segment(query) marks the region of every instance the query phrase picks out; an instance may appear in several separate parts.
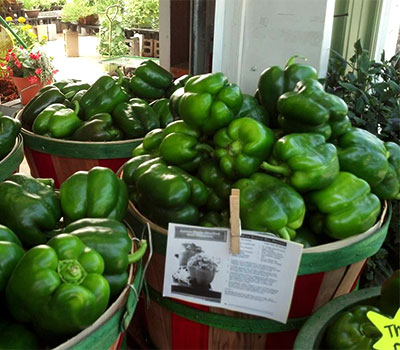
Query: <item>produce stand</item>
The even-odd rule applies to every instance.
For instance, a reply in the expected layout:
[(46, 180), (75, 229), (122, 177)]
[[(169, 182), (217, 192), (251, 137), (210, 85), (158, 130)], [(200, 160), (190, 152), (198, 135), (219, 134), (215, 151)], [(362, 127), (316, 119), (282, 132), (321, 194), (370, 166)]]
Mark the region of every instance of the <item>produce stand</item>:
[[(157, 348), (246, 349), (292, 349), (298, 331), (304, 348), (309, 348), (311, 335), (318, 344), (324, 327), (322, 317), (328, 304), (338, 311), (345, 297), (355, 301), (356, 295), (371, 296), (367, 291), (355, 292), (367, 260), (379, 251), (387, 235), (392, 213), (392, 200), (399, 198), (400, 186), (396, 165), (400, 157), (400, 145), (383, 142), (367, 131), (351, 126), (346, 103), (338, 97), (325, 91), (314, 68), (291, 57), (284, 68), (277, 66), (269, 67), (260, 75), (256, 97), (245, 94), (221, 72), (176, 79), (155, 60), (132, 55), (103, 59), (102, 63), (134, 69), (134, 75), (101, 76), (92, 85), (76, 80), (58, 81), (43, 88), (14, 118), (0, 117), (0, 123), (4, 123), (4, 155), (0, 162), (0, 247), (13, 246), (22, 256), (15, 256), (0, 289), (10, 314), (7, 322), (22, 322), (46, 347), (59, 349), (120, 349), (128, 328), (133, 335), (138, 328), (132, 320), (145, 281), (141, 323), (146, 326), (152, 342)], [(15, 174), (25, 154), (32, 175)], [(4, 232), (17, 238), (2, 245)]]

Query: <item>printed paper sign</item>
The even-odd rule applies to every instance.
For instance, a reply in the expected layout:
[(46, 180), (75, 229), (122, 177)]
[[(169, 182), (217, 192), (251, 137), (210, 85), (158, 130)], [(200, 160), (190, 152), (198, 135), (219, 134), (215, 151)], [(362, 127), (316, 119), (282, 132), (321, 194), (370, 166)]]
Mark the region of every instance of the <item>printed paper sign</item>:
[(230, 230), (226, 228), (210, 228), (169, 223), (163, 296), (171, 297), (213, 307), (218, 307), (269, 318), (286, 324), (293, 293), (294, 285), (301, 258), (302, 245), (284, 240), (265, 233), (249, 231), (243, 231), (240, 239), (240, 255), (230, 255)]

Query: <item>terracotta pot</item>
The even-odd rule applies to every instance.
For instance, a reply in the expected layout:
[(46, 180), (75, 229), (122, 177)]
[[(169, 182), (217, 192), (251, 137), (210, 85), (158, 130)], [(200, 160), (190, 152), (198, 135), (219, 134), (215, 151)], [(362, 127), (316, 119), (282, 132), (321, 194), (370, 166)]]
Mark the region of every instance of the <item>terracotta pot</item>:
[(38, 17), (39, 13), (40, 13), (40, 9), (33, 9), (31, 10), (25, 10), (26, 15), (30, 18), (34, 18)]
[(80, 18), (78, 21), (80, 24), (87, 25), (93, 25), (97, 24), (99, 18), (97, 14), (93, 14), (88, 16)]
[(51, 78), (46, 84), (40, 83), (31, 84), (27, 78), (17, 77), (12, 77), (13, 81), (17, 88), (21, 101), (22, 104), (25, 105), (33, 98), (44, 85), (46, 85), (50, 84), (52, 82)]

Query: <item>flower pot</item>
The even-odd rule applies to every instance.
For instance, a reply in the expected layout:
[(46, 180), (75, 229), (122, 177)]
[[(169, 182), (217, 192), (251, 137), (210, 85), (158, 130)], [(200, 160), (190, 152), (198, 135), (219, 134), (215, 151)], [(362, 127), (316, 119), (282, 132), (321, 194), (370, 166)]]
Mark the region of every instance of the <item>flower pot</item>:
[[(25, 105), (34, 97), (43, 86), (44, 84), (39, 82), (40, 83), (37, 83), (31, 84), (27, 78), (17, 77), (12, 77), (13, 81), (17, 88), (21, 101), (22, 104)], [(51, 78), (50, 80), (44, 85), (47, 85), (51, 83)]]
[(97, 14), (93, 14), (88, 16), (80, 18), (79, 18), (78, 22), (81, 24), (86, 25), (93, 25), (97, 24), (99, 18)]
[(37, 18), (40, 12), (40, 9), (33, 9), (31, 10), (25, 10), (26, 15), (30, 18)]

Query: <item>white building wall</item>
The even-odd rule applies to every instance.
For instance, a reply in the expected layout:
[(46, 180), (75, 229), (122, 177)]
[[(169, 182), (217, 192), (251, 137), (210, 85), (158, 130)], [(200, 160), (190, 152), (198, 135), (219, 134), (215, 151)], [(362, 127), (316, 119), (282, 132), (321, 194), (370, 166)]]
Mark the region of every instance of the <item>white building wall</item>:
[(329, 54), (334, 10), (334, 0), (217, 0), (214, 39), (213, 71), (223, 71), (232, 82), (238, 83), (243, 91), (250, 94), (254, 93), (261, 72), (267, 67), (273, 65), (283, 66), (290, 57), (297, 54), (308, 58), (308, 63), (314, 66), (319, 72), (319, 76), (324, 76), (326, 72)]

